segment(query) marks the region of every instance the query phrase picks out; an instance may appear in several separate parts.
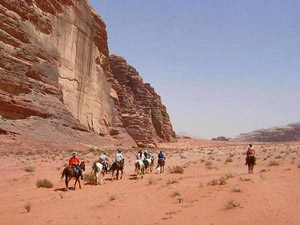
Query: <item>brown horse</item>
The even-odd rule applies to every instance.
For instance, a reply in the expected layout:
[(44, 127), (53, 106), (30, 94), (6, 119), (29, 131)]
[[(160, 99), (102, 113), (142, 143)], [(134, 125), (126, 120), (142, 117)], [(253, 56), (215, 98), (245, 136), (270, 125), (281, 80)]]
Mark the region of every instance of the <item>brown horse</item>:
[[(76, 173), (74, 167), (72, 166), (68, 166), (66, 167), (65, 167), (62, 173), (61, 179), (63, 179), (64, 176), (65, 178), (66, 189), (67, 191), (69, 190), (68, 185), (69, 182), (74, 176), (76, 180), (75, 179), (74, 189), (75, 191), (77, 182), (79, 183), (79, 187), (81, 190), (81, 186), (79, 178), (80, 177), (79, 173)], [(85, 163), (83, 160), (80, 165), (80, 168), (83, 170), (81, 171), (85, 171)]]
[(253, 173), (253, 169), (255, 164), (256, 164), (256, 157), (254, 156), (249, 156), (247, 163), (248, 165), (248, 173), (251, 174)]
[(119, 175), (119, 171), (121, 171), (121, 175), (120, 179), (122, 179), (124, 166), (124, 160), (123, 163), (118, 162), (114, 162), (108, 171), (108, 172), (112, 171), (112, 182), (114, 178), (114, 171), (117, 170), (116, 178), (118, 181)]
[(158, 160), (158, 164), (156, 168), (159, 168), (159, 172), (162, 173), (164, 173), (165, 160), (161, 158), (159, 159)]

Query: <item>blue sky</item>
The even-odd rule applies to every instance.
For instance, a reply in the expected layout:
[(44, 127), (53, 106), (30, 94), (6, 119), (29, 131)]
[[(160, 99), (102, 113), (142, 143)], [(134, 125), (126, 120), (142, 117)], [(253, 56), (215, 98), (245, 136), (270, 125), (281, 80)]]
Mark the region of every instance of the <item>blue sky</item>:
[(91, 4), (106, 22), (107, 28), (110, 53), (124, 56), (128, 62), (139, 71), (145, 82), (149, 82), (161, 96), (171, 118), (175, 131), (182, 131), (205, 138), (210, 138), (223, 135), (233, 137), (243, 132), (249, 132), (253, 130), (300, 121), (300, 1), (278, 0), (171, 0), (90, 0)]

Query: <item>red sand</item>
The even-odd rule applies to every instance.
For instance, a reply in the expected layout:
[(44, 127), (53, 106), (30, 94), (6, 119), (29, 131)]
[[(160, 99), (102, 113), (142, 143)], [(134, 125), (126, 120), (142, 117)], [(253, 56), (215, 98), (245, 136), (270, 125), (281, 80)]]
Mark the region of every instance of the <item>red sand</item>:
[[(300, 143), (254, 145), (257, 151), (258, 164), (254, 169), (254, 174), (248, 175), (247, 168), (244, 164), (244, 154), (247, 144), (243, 143), (201, 141), (191, 139), (180, 139), (178, 143), (162, 144), (167, 155), (167, 167), (177, 165), (184, 167), (184, 174), (170, 174), (167, 169), (164, 174), (159, 174), (155, 171), (151, 174), (146, 174), (142, 180), (136, 180), (131, 176), (134, 172), (133, 165), (136, 150), (125, 151), (126, 164), (125, 173), (122, 180), (115, 181), (107, 180), (105, 184), (99, 186), (84, 184), (82, 189), (78, 189), (67, 192), (63, 191), (64, 183), (60, 178), (62, 167), (67, 161), (69, 153), (55, 152), (43, 153), (33, 152), (21, 155), (0, 153), (1, 172), (0, 193), (0, 225), (29, 224), (129, 224), (209, 224), (251, 225), (268, 224), (300, 224), (299, 204), (300, 198), (300, 170), (298, 166), (300, 162)], [(85, 152), (80, 154), (87, 162), (87, 169), (85, 173), (90, 173), (92, 163), (99, 155)], [(36, 187), (36, 181), (40, 178), (47, 178), (53, 182), (54, 187), (49, 189)], [(206, 183), (222, 177), (231, 177), (226, 180), (226, 184), (211, 186)], [(35, 172), (24, 172), (24, 166), (35, 166)], [(226, 205), (233, 200), (238, 206), (226, 210)], [(268, 166), (271, 161), (278, 161), (280, 166)], [(31, 203), (31, 211), (27, 212), (25, 208), (26, 203)], [(237, 192), (232, 191), (234, 187), (239, 187), (241, 191)], [(109, 200), (112, 195), (117, 196), (114, 201)], [(225, 163), (227, 158), (232, 158), (232, 162)], [(174, 193), (179, 193), (181, 197), (176, 197)], [(111, 151), (111, 159), (115, 151)], [(75, 184), (73, 179), (69, 185)], [(107, 179), (112, 175), (108, 174)]]

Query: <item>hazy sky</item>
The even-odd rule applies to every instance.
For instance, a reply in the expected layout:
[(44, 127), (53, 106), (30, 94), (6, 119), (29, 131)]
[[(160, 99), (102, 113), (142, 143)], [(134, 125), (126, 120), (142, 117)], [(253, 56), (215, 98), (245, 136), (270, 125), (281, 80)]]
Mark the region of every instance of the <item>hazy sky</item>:
[(106, 22), (107, 28), (110, 53), (124, 56), (128, 62), (139, 71), (145, 82), (149, 82), (161, 96), (171, 118), (175, 131), (182, 131), (202, 137), (210, 138), (222, 135), (233, 137), (243, 132), (247, 132), (257, 129), (300, 121), (300, 0), (272, 0), (146, 0), (90, 0), (91, 4)]

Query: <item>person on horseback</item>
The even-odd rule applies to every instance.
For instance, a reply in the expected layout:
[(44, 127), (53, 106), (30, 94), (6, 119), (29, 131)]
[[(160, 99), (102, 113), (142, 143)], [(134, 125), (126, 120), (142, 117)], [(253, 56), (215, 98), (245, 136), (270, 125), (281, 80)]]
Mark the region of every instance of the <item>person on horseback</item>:
[(147, 150), (145, 148), (144, 153), (144, 158), (147, 159), (149, 158), (149, 155)]
[(80, 167), (80, 161), (78, 157), (77, 156), (77, 152), (73, 152), (70, 159), (69, 160), (69, 166), (72, 166), (76, 172), (76, 170), (77, 170), (81, 178), (81, 180), (83, 180), (83, 176), (82, 171)]
[(121, 149), (119, 149), (118, 152), (115, 157), (115, 162), (118, 162), (124, 166), (124, 160)]
[(158, 155), (158, 161), (156, 169), (159, 167), (159, 160), (161, 160), (161, 159), (165, 161), (166, 159), (162, 151), (160, 151)]
[(143, 150), (140, 150), (137, 155), (137, 160), (141, 160), (144, 161), (145, 157), (145, 156), (142, 151)]
[(248, 163), (249, 157), (254, 156), (255, 156), (255, 151), (252, 147), (252, 143), (251, 145), (250, 143), (247, 151), (246, 154), (246, 160), (245, 165), (249, 164)]
[(102, 164), (104, 166), (104, 170), (106, 171), (107, 174), (108, 168), (108, 162), (109, 160), (106, 154), (104, 152), (99, 158), (98, 162)]

